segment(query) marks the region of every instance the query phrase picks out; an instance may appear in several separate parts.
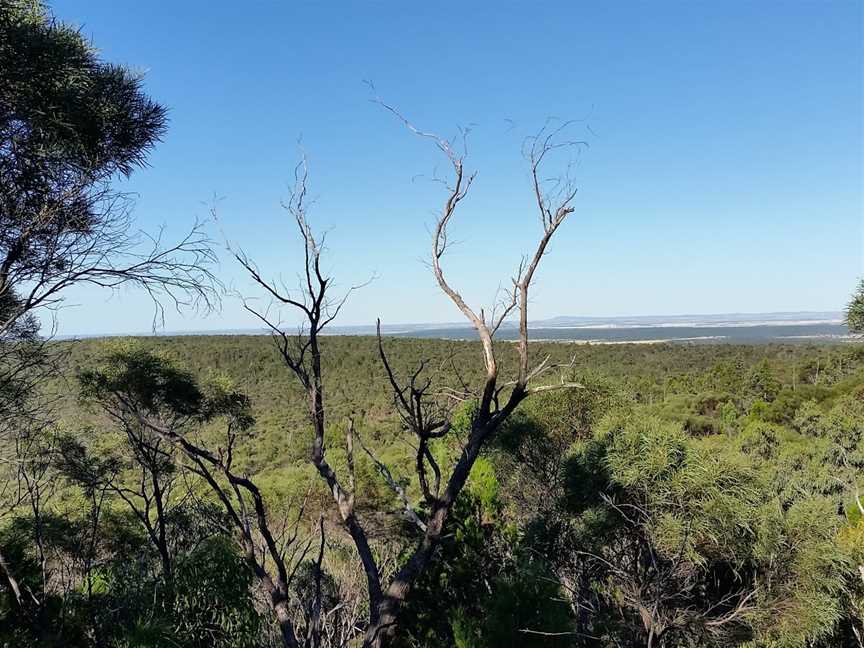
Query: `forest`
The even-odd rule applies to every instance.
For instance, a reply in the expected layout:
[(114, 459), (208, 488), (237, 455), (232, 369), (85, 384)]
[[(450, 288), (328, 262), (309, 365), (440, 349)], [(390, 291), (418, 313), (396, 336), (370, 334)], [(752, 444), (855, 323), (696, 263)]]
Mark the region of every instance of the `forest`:
[[(859, 488), (864, 456), (864, 350), (860, 345), (578, 345), (538, 343), (532, 352), (568, 364), (568, 378), (583, 388), (537, 395), (518, 409), (476, 463), (455, 506), (436, 561), (409, 597), (394, 645), (415, 646), (684, 646), (857, 646), (864, 601), (864, 529)], [(304, 434), (303, 390), (287, 376), (273, 341), (266, 336), (123, 338), (56, 343), (64, 371), (49, 383), (59, 421), (48, 433), (25, 439), (24, 497), (5, 517), (2, 534), (4, 557), (17, 571), (28, 614), (16, 614), (8, 590), (3, 627), (6, 645), (89, 645), (95, 635), (106, 645), (278, 646), (279, 633), (224, 512), (180, 452), (148, 443), (112, 413), (104, 392), (121, 388), (184, 420), (184, 434), (217, 453), (228, 447), (231, 416), (238, 419), (232, 471), (255, 480), (276, 537), (298, 555), (291, 590), (298, 628), (309, 622), (312, 588), (321, 587), (322, 645), (352, 645), (352, 631), (369, 611), (356, 557), (326, 489), (308, 460), (311, 435)], [(329, 456), (335, 471), (346, 469), (346, 421), (354, 419), (356, 512), (368, 523), (369, 538), (384, 569), (396, 569), (419, 533), (404, 502), (424, 518), (422, 487), (412, 474), (416, 448), (394, 409), (376, 339), (333, 336), (322, 341), (322, 362), (334, 413)], [(451, 386), (483, 374), (479, 343), (383, 338), (393, 367), (412, 367), (425, 358)], [(439, 466), (453, 461), (463, 443), (475, 403), (465, 402), (452, 412), (454, 433), (431, 446)], [(231, 413), (190, 415), (189, 404)], [(165, 552), (160, 554), (159, 525), (164, 522)]]
[[(285, 208), (287, 229), (303, 243), (301, 257), (289, 260), (297, 287), (277, 282), (242, 248), (229, 247), (232, 264), (291, 322), (243, 294), (244, 306), (260, 323), (262, 334), (54, 339), (51, 328), (72, 288), (141, 289), (152, 298), (157, 326), (167, 308), (216, 315), (229, 291), (216, 273), (217, 247), (197, 221), (178, 240), (138, 232), (132, 214), (133, 197), (117, 189), (116, 180), (136, 173), (168, 130), (167, 109), (145, 94), (141, 75), (105, 60), (87, 39), (34, 0), (0, 0), (0, 646), (16, 647), (353, 648), (641, 647), (864, 648), (864, 280), (854, 290), (844, 315), (851, 337), (836, 343), (754, 344), (578, 344), (532, 341), (529, 308), (536, 273), (555, 235), (575, 209), (576, 186), (566, 167), (547, 185), (559, 152), (582, 146), (552, 121), (527, 140), (523, 152), (540, 231), (493, 309), (469, 305), (447, 267), (451, 230), (475, 179), (462, 134), (451, 141), (421, 129), (376, 94), (372, 101), (402, 129), (429, 144), (447, 169), (428, 259), (430, 276), (454, 309), (474, 327), (472, 341), (328, 335), (328, 327), (362, 286), (341, 291), (328, 273), (324, 241), (309, 215), (308, 168), (301, 158)], [(517, 341), (496, 340), (500, 325), (518, 325)]]

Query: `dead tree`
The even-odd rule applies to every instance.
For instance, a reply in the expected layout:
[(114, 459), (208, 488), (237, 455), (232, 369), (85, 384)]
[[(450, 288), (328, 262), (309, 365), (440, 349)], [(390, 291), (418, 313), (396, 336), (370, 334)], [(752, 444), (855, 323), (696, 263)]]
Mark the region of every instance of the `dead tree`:
[[(349, 426), (345, 441), (348, 455), (347, 473), (340, 478), (327, 460), (327, 411), (321, 360), (321, 331), (334, 320), (353, 288), (338, 298), (333, 296), (333, 280), (321, 270), (322, 241), (315, 237), (307, 216), (307, 168), (305, 158), (296, 169), (294, 190), (286, 207), (302, 237), (305, 252), (299, 291), (290, 291), (282, 284), (267, 280), (252, 259), (240, 251), (234, 256), (273, 303), (299, 312), (303, 323), (297, 331), (288, 331), (268, 310), (245, 306), (271, 330), (284, 363), (304, 388), (313, 437), (311, 462), (328, 487), (345, 529), (355, 544), (365, 577), (370, 608), (363, 646), (380, 647), (394, 634), (402, 605), (418, 578), (427, 568), (440, 541), (449, 514), (484, 446), (521, 402), (536, 392), (579, 386), (565, 382), (537, 385), (538, 379), (559, 368), (544, 360), (533, 364), (529, 352), (528, 306), (530, 289), (540, 263), (555, 233), (574, 209), (576, 189), (569, 172), (550, 185), (542, 178), (542, 166), (555, 150), (579, 148), (583, 143), (563, 138), (569, 122), (556, 127), (547, 126), (526, 141), (525, 150), (542, 231), (534, 252), (522, 261), (504, 300), (488, 315), (469, 306), (444, 273), (442, 260), (448, 247), (449, 226), (476, 177), (464, 169), (464, 153), (457, 152), (453, 142), (417, 129), (397, 111), (381, 101), (377, 102), (399, 118), (412, 133), (429, 140), (443, 153), (452, 168), (445, 201), (432, 233), (431, 267), (438, 285), (473, 326), (480, 340), (486, 375), (478, 389), (472, 391), (478, 404), (459, 458), (451, 468), (437, 465), (428, 444), (451, 433), (450, 412), (437, 401), (431, 382), (423, 378), (423, 363), (403, 385), (387, 358), (379, 333), (379, 351), (401, 420), (417, 440), (416, 471), (427, 512), (416, 510), (385, 466), (366, 449), (418, 531), (417, 545), (407, 561), (384, 583), (366, 531), (354, 507), (354, 426)], [(518, 318), (517, 369), (515, 377), (507, 380), (501, 378), (495, 338), (496, 332), (511, 315)]]

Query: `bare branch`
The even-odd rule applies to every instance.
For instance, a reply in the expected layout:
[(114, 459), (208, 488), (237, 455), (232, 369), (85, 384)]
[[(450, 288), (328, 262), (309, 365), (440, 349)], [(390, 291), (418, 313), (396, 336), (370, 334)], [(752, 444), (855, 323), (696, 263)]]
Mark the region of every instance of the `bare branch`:
[(361, 447), (367, 455), (374, 463), (378, 471), (391, 489), (398, 497), (409, 520), (423, 532), (427, 529), (426, 525), (411, 504), (406, 494), (404, 489), (393, 476), (387, 466), (382, 462), (364, 445), (358, 434), (357, 439)]

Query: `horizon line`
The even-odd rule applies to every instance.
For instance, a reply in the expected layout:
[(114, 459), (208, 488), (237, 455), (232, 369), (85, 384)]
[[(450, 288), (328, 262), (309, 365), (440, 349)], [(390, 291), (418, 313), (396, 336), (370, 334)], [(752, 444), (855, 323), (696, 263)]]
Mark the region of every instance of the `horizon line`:
[[(529, 325), (535, 326), (560, 320), (580, 320), (600, 323), (627, 320), (679, 320), (683, 318), (764, 318), (785, 316), (789, 318), (796, 316), (808, 323), (843, 323), (843, 312), (838, 310), (798, 310), (791, 311), (728, 312), (722, 313), (693, 313), (650, 315), (627, 315), (605, 316), (583, 315), (560, 315), (529, 321)], [(69, 340), (82, 338), (135, 337), (163, 337), (193, 335), (259, 335), (270, 331), (265, 327), (198, 328), (163, 330), (155, 329), (147, 331), (69, 333), (60, 334), (50, 338), (57, 340)], [(447, 321), (445, 322), (406, 322), (391, 324), (381, 322), (382, 330), (398, 328), (439, 328), (448, 327), (473, 329), (473, 325), (466, 321)], [(332, 331), (367, 328), (374, 329), (377, 324), (373, 323), (335, 324), (327, 328)], [(823, 317), (810, 320), (802, 316), (817, 316)], [(742, 320), (741, 324), (747, 324), (749, 320)], [(513, 324), (509, 320), (504, 324)], [(782, 322), (789, 320), (777, 319)]]

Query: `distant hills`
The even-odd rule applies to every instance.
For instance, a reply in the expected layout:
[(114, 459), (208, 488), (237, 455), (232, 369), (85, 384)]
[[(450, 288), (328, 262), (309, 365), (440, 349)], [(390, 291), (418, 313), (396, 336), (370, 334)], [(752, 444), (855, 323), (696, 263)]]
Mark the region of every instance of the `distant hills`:
[(706, 326), (736, 326), (826, 324), (841, 324), (844, 316), (839, 312), (820, 312), (804, 311), (802, 312), (745, 313), (660, 316), (598, 317), (561, 316), (537, 322), (534, 324), (545, 327), (567, 326), (594, 327), (643, 327), (660, 326), (664, 327), (681, 326), (693, 327)]
[[(835, 311), (800, 311), (794, 312), (703, 314), (644, 316), (593, 317), (579, 316), (558, 316), (548, 319), (530, 321), (530, 326), (535, 329), (563, 329), (568, 328), (603, 329), (650, 328), (685, 327), (689, 328), (712, 327), (739, 327), (762, 326), (840, 325), (843, 321), (843, 313)], [(389, 335), (406, 335), (440, 330), (471, 329), (470, 322), (435, 323), (382, 324), (382, 332)], [(356, 325), (352, 326), (335, 326), (330, 328), (330, 334), (366, 335), (375, 333), (375, 325)], [(516, 327), (515, 320), (503, 324), (502, 329)]]
[[(795, 312), (703, 314), (648, 316), (591, 317), (583, 316), (560, 316), (531, 322), (532, 338), (583, 341), (616, 340), (661, 341), (679, 339), (716, 339), (778, 340), (788, 338), (826, 338), (845, 337), (848, 333), (843, 323), (843, 314), (836, 311), (800, 311)], [(382, 324), (382, 333), (389, 336), (448, 338), (470, 338), (474, 334), (471, 325), (466, 320), (446, 323), (426, 323)], [(160, 336), (187, 335), (260, 335), (268, 332), (261, 328), (216, 329), (181, 331), (161, 331), (155, 334)], [(331, 335), (375, 335), (375, 324), (332, 326), (325, 331)], [(512, 339), (516, 334), (516, 320), (503, 324), (498, 335), (503, 339)], [(107, 337), (98, 333), (88, 335), (62, 336), (66, 338)], [(151, 336), (153, 332), (128, 333), (132, 336)]]

